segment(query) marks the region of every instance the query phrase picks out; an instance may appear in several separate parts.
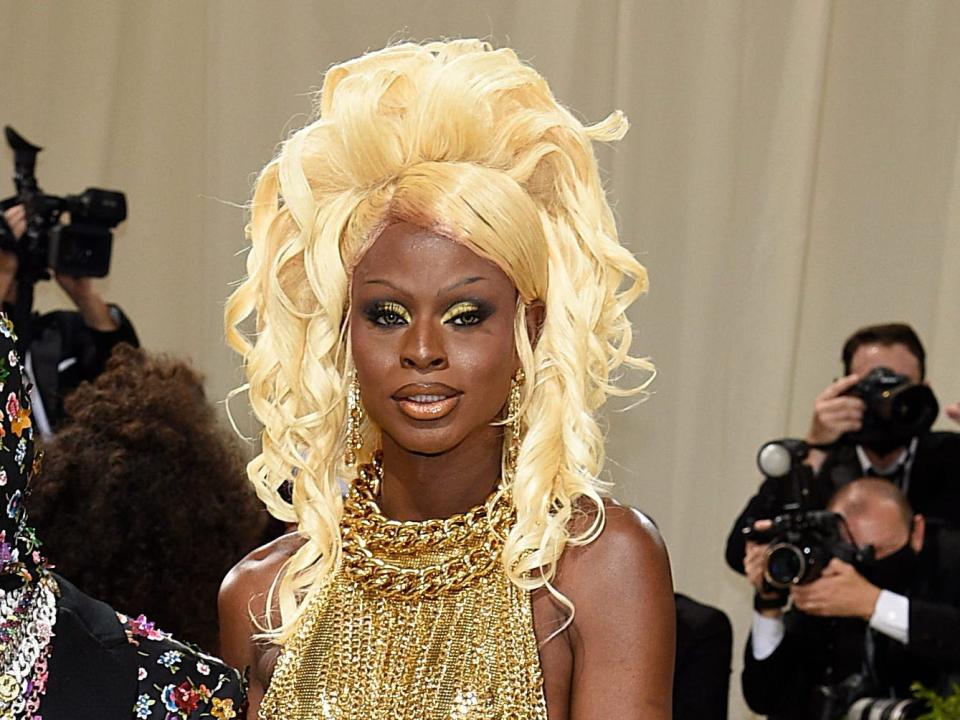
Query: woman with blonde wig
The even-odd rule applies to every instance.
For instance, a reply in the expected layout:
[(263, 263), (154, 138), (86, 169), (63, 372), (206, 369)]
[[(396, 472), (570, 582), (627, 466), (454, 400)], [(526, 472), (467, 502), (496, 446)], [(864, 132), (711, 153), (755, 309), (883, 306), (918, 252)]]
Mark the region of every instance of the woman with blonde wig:
[[(226, 660), (250, 668), (251, 718), (293, 719), (426, 718), (669, 718), (674, 622), (669, 562), (650, 521), (608, 498), (599, 410), (609, 395), (639, 391), (614, 387), (613, 378), (625, 368), (653, 369), (630, 354), (631, 330), (625, 310), (646, 289), (646, 270), (621, 246), (598, 173), (591, 142), (618, 140), (628, 127), (620, 112), (587, 127), (556, 102), (545, 80), (510, 51), (472, 40), (392, 46), (333, 67), (326, 74), (315, 119), (292, 135), (258, 178), (252, 203), (248, 276), (227, 302), (228, 342), (244, 356), (250, 402), (263, 425), (261, 454), (248, 465), (250, 479), (270, 512), (298, 529), (246, 557), (225, 579), (220, 596), (223, 650)], [(256, 332), (246, 337), (239, 327), (252, 314)]]

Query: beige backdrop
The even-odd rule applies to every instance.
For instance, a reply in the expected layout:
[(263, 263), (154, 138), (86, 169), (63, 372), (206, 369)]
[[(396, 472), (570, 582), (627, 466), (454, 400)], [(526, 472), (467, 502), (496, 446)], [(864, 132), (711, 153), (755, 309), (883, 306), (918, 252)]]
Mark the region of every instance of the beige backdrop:
[[(103, 290), (130, 313), (147, 347), (191, 357), (206, 374), (211, 396), (220, 399), (237, 380), (237, 360), (224, 346), (220, 312), (230, 284), (242, 274), (243, 208), (254, 175), (289, 130), (303, 123), (326, 66), (399, 37), (483, 36), (515, 48), (549, 78), (557, 95), (583, 117), (595, 121), (617, 106), (629, 114), (634, 128), (614, 150), (601, 153), (625, 242), (649, 266), (653, 291), (636, 307), (637, 351), (653, 356), (660, 370), (652, 399), (637, 409), (610, 416), (610, 457), (621, 497), (653, 514), (668, 540), (678, 589), (725, 609), (735, 622), (737, 665), (749, 619), (749, 591), (722, 562), (722, 544), (732, 520), (759, 480), (752, 461), (762, 440), (805, 431), (813, 396), (839, 372), (838, 351), (844, 335), (861, 323), (899, 319), (913, 323), (928, 344), (931, 378), (942, 400), (960, 399), (960, 322), (960, 82), (960, 2), (850, 0), (639, 2), (609, 0), (268, 2), (218, 1), (0, 2), (0, 118), (46, 149), (39, 165), (40, 184), (50, 192), (75, 192), (90, 184), (118, 188), (129, 194), (130, 218), (117, 238), (113, 270)], [(45, 307), (63, 304), (64, 297), (47, 285), (40, 296)], [(733, 675), (731, 717), (746, 716)], [(10, 155), (0, 152), (0, 177), (9, 172)]]

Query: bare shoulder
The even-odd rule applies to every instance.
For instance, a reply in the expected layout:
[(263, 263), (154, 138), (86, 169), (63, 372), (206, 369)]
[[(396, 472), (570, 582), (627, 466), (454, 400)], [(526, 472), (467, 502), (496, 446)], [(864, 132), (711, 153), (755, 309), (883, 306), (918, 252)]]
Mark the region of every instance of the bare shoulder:
[[(229, 571), (222, 582), (220, 590), (220, 604), (222, 609), (224, 605), (241, 604), (248, 607), (251, 599), (264, 596), (287, 561), (303, 544), (303, 538), (296, 533), (288, 533), (250, 552)], [(263, 603), (254, 603), (262, 608)]]
[(605, 504), (605, 527), (597, 541), (619, 551), (628, 551), (645, 560), (667, 560), (667, 549), (659, 531), (651, 519), (638, 509), (623, 505), (612, 499), (606, 499)]
[[(572, 642), (576, 644), (595, 627), (611, 623), (628, 623), (635, 627), (642, 616), (651, 624), (673, 624), (673, 582), (667, 549), (654, 523), (642, 512), (611, 499), (605, 499), (602, 531), (587, 544), (569, 544), (559, 559), (553, 586), (570, 601), (575, 609), (569, 628)], [(575, 537), (587, 531), (595, 521), (600, 510), (588, 503), (584, 503), (571, 525), (571, 534)], [(554, 608), (562, 614), (566, 614), (558, 605)]]
[[(583, 586), (587, 589), (595, 587), (598, 576), (610, 572), (621, 584), (629, 576), (639, 576), (648, 580), (671, 583), (667, 550), (662, 538), (654, 523), (640, 511), (609, 498), (604, 498), (604, 524), (601, 532), (591, 543), (579, 546), (568, 546), (560, 560), (558, 569), (563, 577), (562, 582)], [(593, 524), (598, 511), (596, 507), (586, 507), (571, 528), (575, 534), (581, 533)]]
[(226, 660), (237, 667), (254, 665), (259, 650), (252, 639), (265, 622), (266, 599), (270, 588), (287, 561), (303, 543), (303, 539), (294, 532), (280, 537), (252, 551), (235, 565), (224, 578), (219, 591), (218, 604), (221, 633), (221, 653)]

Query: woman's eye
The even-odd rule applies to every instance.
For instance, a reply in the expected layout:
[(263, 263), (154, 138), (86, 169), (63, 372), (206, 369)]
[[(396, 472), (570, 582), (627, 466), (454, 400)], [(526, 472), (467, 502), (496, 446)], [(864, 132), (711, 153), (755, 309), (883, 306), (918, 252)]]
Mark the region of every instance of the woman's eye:
[(473, 325), (477, 324), (482, 320), (478, 313), (474, 312), (467, 312), (457, 316), (451, 321), (456, 325)]
[(393, 326), (406, 324), (410, 322), (410, 315), (403, 306), (393, 302), (380, 302), (375, 304), (365, 313), (370, 321), (376, 324), (384, 326)]
[(442, 322), (460, 326), (468, 326), (475, 325), (480, 323), (490, 315), (489, 310), (474, 302), (459, 303), (448, 309), (442, 318)]
[(397, 313), (390, 311), (386, 311), (379, 316), (377, 322), (381, 324), (392, 325), (401, 324), (403, 321), (402, 317)]

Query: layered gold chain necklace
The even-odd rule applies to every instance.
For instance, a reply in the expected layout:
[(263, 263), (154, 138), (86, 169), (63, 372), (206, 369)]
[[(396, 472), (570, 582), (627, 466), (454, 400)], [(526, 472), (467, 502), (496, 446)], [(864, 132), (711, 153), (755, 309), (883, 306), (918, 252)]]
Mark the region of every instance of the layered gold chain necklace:
[(462, 588), (472, 580), (486, 574), (499, 564), (501, 546), (514, 519), (509, 493), (499, 489), (485, 504), (446, 519), (406, 522), (388, 520), (380, 511), (377, 503), (382, 479), (381, 461), (378, 455), (371, 465), (361, 468), (360, 476), (346, 498), (341, 529), (344, 565), (348, 573), (368, 587), (391, 597), (410, 599), (433, 597)]
[(341, 531), (343, 547), (342, 562), (306, 610), (296, 633), (284, 647), (259, 713), (264, 720), (439, 719), (504, 718), (542, 720), (547, 717), (529, 593), (511, 583), (502, 568), (501, 547), (514, 518), (510, 493), (500, 488), (485, 504), (449, 518), (419, 522), (392, 521), (382, 514), (377, 504), (382, 477), (380, 458), (363, 467), (345, 499)]

